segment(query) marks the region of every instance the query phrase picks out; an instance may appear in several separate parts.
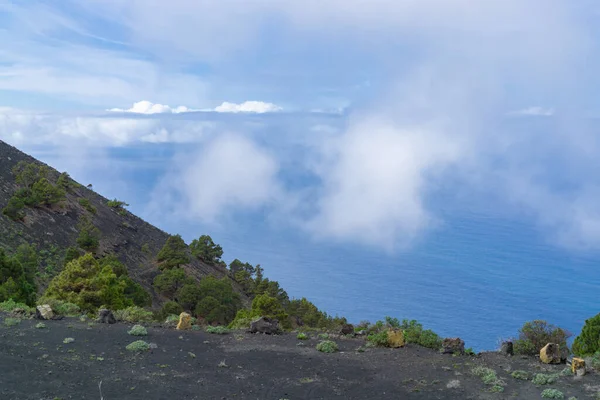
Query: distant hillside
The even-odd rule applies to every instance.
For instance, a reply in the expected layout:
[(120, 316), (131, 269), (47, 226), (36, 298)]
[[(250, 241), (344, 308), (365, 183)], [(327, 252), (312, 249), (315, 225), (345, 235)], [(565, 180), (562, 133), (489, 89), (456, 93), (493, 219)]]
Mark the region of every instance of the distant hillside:
[[(128, 211), (108, 206), (108, 199), (82, 185), (76, 185), (67, 192), (67, 202), (62, 207), (24, 207), (25, 216), (22, 221), (14, 221), (0, 213), (0, 246), (11, 251), (24, 243), (35, 244), (41, 256), (41, 263), (38, 275), (38, 284), (42, 291), (49, 281), (62, 268), (65, 250), (72, 246), (77, 246), (78, 227), (81, 216), (88, 216), (101, 233), (100, 243), (97, 255), (115, 254), (126, 266), (130, 276), (152, 294), (154, 308), (167, 300), (156, 293), (152, 286), (152, 281), (160, 273), (154, 258), (168, 239), (169, 234), (151, 225)], [(21, 161), (44, 164), (0, 140), (0, 209), (4, 208), (18, 188), (12, 169)], [(209, 265), (191, 256), (193, 261), (183, 267), (190, 276), (199, 279), (210, 274), (219, 278), (227, 275), (226, 267)], [(80, 204), (82, 198), (87, 199), (96, 212), (92, 213)], [(57, 180), (60, 173), (48, 165), (50, 180)], [(239, 292), (239, 286), (232, 281)], [(247, 300), (240, 290), (243, 300)]]

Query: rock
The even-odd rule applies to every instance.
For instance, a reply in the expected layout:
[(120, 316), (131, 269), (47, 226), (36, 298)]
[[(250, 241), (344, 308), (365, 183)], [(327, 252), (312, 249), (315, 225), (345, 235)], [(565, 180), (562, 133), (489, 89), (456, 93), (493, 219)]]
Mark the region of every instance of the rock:
[(543, 363), (548, 364), (558, 364), (561, 362), (560, 345), (553, 343), (549, 343), (540, 350), (540, 359)]
[(405, 340), (403, 331), (400, 329), (390, 329), (387, 331), (388, 345), (388, 346), (392, 348), (396, 348), (403, 347), (405, 344)]
[(99, 323), (114, 324), (117, 322), (111, 310), (105, 309), (100, 309), (98, 312), (98, 317), (96, 321)]
[(50, 306), (51, 305), (45, 304), (44, 305), (40, 305), (36, 307), (36, 317), (37, 319), (48, 320), (54, 319), (55, 316), (53, 311)]
[(340, 332), (341, 335), (349, 335), (354, 333), (354, 326), (351, 324), (344, 324), (341, 329)]
[(191, 315), (185, 312), (182, 312), (179, 317), (179, 322), (177, 325), (176, 329), (179, 330), (189, 330), (191, 329), (192, 323)]
[(464, 354), (465, 348), (465, 344), (463, 340), (459, 338), (445, 338), (442, 343), (442, 354)]
[(28, 314), (26, 310), (22, 308), (14, 308), (11, 313), (14, 316), (20, 318), (24, 318)]
[(276, 334), (280, 332), (278, 321), (277, 319), (273, 319), (266, 317), (261, 317), (251, 322), (249, 332), (253, 333)]
[(503, 341), (500, 349), (500, 353), (506, 356), (510, 356), (514, 355), (514, 351), (513, 344), (511, 341), (505, 341), (504, 343)]
[(577, 374), (577, 376), (581, 376), (585, 375), (586, 370), (585, 367), (585, 360), (581, 358), (575, 357), (571, 360), (571, 370), (572, 372)]

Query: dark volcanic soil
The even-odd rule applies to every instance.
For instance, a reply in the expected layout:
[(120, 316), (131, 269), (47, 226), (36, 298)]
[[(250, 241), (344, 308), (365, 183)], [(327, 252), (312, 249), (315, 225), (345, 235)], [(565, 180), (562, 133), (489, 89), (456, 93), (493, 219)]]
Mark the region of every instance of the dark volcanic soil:
[[(139, 338), (128, 335), (129, 324), (104, 325), (82, 322), (77, 319), (67, 319), (60, 321), (45, 321), (46, 329), (35, 329), (36, 320), (23, 320), (20, 324), (10, 327), (0, 324), (0, 400), (100, 399), (99, 384), (102, 380), (103, 400), (126, 399), (379, 399), (540, 399), (542, 390), (548, 387), (560, 389), (568, 397), (593, 398), (600, 386), (600, 376), (591, 373), (578, 380), (571, 376), (560, 377), (558, 383), (542, 387), (512, 378), (509, 371), (519, 369), (531, 372), (560, 372), (565, 366), (545, 366), (533, 359), (509, 358), (489, 353), (475, 357), (442, 355), (434, 351), (410, 345), (401, 349), (367, 349), (364, 353), (355, 350), (365, 343), (360, 339), (336, 338), (340, 353), (326, 354), (314, 350), (319, 340), (313, 337), (300, 346), (295, 334), (273, 336), (232, 333), (225, 335), (213, 335), (202, 332), (148, 327), (149, 336)], [(494, 369), (507, 384), (503, 393), (489, 393), (489, 387), (470, 372), (475, 365), (485, 365)], [(124, 346), (138, 339), (157, 344), (157, 348), (141, 354), (132, 354)], [(76, 340), (67, 345), (62, 341), (69, 337)]]

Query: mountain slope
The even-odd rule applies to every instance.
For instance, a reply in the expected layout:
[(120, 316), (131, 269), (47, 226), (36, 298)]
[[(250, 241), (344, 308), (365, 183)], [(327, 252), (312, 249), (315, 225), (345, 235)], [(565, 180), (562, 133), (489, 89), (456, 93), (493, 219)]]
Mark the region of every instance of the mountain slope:
[[(16, 249), (20, 244), (27, 243), (35, 245), (41, 257), (41, 263), (38, 275), (38, 283), (42, 289), (47, 285), (49, 279), (58, 273), (62, 265), (65, 249), (72, 246), (77, 246), (76, 242), (79, 232), (78, 227), (81, 217), (88, 216), (101, 233), (100, 243), (97, 255), (115, 254), (126, 266), (130, 277), (142, 285), (153, 296), (153, 306), (158, 306), (166, 300), (152, 289), (152, 280), (160, 273), (154, 259), (170, 235), (125, 210), (107, 206), (108, 199), (81, 185), (77, 185), (68, 191), (66, 202), (61, 206), (25, 208), (25, 218), (21, 221), (14, 221), (0, 213), (0, 246), (10, 251)], [(46, 165), (0, 140), (0, 209), (5, 207), (18, 187), (11, 169), (21, 161)], [(197, 279), (210, 275), (220, 278), (227, 275), (226, 269), (221, 266), (208, 265), (191, 256), (192, 261), (183, 267), (188, 274)], [(82, 198), (86, 198), (97, 211), (93, 214), (80, 204)], [(60, 173), (48, 166), (49, 170), (49, 180), (56, 181)], [(235, 288), (239, 289), (238, 285), (234, 284)]]

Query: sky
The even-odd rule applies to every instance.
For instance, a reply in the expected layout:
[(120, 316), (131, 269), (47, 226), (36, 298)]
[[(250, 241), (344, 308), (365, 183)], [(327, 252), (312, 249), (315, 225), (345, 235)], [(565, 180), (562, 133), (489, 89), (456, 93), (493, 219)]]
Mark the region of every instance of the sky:
[(274, 237), (290, 231), (297, 240), (335, 245), (340, 253), (359, 248), (371, 254), (400, 257), (442, 229), (451, 215), (475, 212), (525, 221), (542, 241), (573, 254), (596, 253), (600, 248), (599, 100), (600, 5), (590, 0), (260, 0), (250, 1), (160, 0), (0, 1), (0, 138), (54, 165), (108, 197), (121, 197), (142, 217), (189, 240), (206, 232), (228, 241), (249, 240), (259, 231)]

